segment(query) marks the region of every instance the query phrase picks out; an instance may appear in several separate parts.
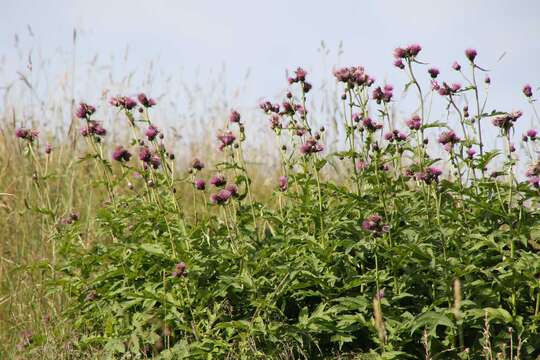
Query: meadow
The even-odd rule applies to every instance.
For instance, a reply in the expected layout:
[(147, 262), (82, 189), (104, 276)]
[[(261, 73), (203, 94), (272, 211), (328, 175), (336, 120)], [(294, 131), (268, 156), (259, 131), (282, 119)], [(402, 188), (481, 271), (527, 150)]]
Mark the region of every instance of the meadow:
[[(281, 98), (261, 101), (257, 108), (244, 111), (223, 100), (214, 83), (206, 83), (212, 90), (182, 88), (190, 100), (180, 109), (160, 112), (160, 97), (132, 88), (130, 75), (110, 86), (99, 83), (100, 104), (77, 100), (67, 84), (62, 84), (63, 107), (38, 97), (33, 76), (21, 74), (22, 91), (4, 97), (0, 143), (0, 357), (10, 359), (152, 358), (167, 359), (534, 359), (540, 356), (540, 192), (540, 164), (536, 154), (539, 133), (532, 127), (517, 131), (527, 115), (540, 127), (534, 102), (536, 89), (530, 85), (508, 91), (522, 92), (523, 102), (514, 109), (489, 108), (490, 77), (475, 49), (467, 49), (448, 70), (428, 65), (418, 44), (395, 48), (392, 61), (407, 83), (402, 90), (382, 81), (361, 66), (335, 67), (327, 76), (334, 85), (315, 92), (310, 73), (301, 67), (290, 70)], [(402, 92), (415, 100), (414, 109), (405, 117), (395, 111)], [(11, 103), (26, 97), (39, 112), (27, 112)], [(179, 118), (180, 129), (166, 124), (167, 117)], [(41, 117), (58, 118), (58, 123), (39, 121)]]

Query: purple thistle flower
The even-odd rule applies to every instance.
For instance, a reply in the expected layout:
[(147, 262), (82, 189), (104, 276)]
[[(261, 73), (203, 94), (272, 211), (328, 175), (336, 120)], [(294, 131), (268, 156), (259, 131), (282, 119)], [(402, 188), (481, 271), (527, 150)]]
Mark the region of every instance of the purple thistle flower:
[(239, 112), (233, 109), (230, 111), (229, 118), (229, 122), (232, 123), (239, 123), (241, 119), (241, 116)]
[(370, 132), (374, 132), (379, 129), (383, 129), (383, 125), (375, 122), (371, 118), (367, 117), (368, 118), (364, 118), (362, 122), (363, 127), (369, 131)]
[(229, 191), (230, 192), (232, 197), (237, 197), (239, 195), (238, 192), (238, 187), (234, 184), (229, 184), (225, 186), (225, 190)]
[(413, 117), (409, 119), (405, 122), (408, 128), (412, 130), (418, 130), (420, 129), (422, 125), (422, 121), (420, 117), (418, 115), (414, 115)]
[(295, 72), (295, 76), (296, 76), (295, 80), (297, 81), (301, 81), (302, 82), (306, 80), (307, 72), (303, 69), (300, 67), (299, 66)]
[(530, 176), (529, 178), (528, 176), (528, 181), (532, 186), (536, 188), (540, 188), (540, 177), (536, 176)]
[(210, 197), (210, 202), (213, 204), (223, 204), (232, 196), (231, 192), (225, 189), (223, 189), (216, 194), (212, 194)]
[(161, 160), (159, 156), (155, 155), (153, 155), (149, 161), (148, 163), (155, 169), (158, 169), (161, 164)]
[(522, 91), (525, 96), (529, 98), (533, 96), (532, 88), (531, 85), (527, 84), (525, 86), (524, 84)]
[(475, 49), (471, 48), (467, 49), (466, 48), (465, 53), (466, 57), (473, 63), (477, 55), (477, 51)]
[(440, 71), (436, 68), (430, 68), (429, 70), (428, 68), (428, 73), (429, 73), (432, 79), (438, 78), (436, 77), (439, 75)]
[(279, 189), (281, 192), (285, 192), (288, 188), (288, 178), (285, 176), (280, 176), (278, 180), (279, 185)]
[(536, 140), (537, 135), (537, 133), (538, 135), (537, 130), (533, 129), (529, 129), (531, 130), (528, 130), (526, 134), (528, 138), (529, 137), (532, 140)]
[(456, 61), (454, 61), (453, 65), (452, 63), (452, 68), (457, 71), (460, 71), (461, 69), (461, 65)]
[(401, 59), (407, 57), (407, 53), (406, 49), (400, 48), (396, 48), (393, 53), (393, 54), (396, 59)]
[(47, 143), (44, 148), (44, 150), (45, 154), (49, 155), (52, 151), (52, 147), (51, 144)]
[(152, 125), (150, 125), (147, 129), (145, 133), (145, 134), (149, 141), (153, 141), (157, 136), (160, 132), (158, 128), (156, 126)]
[(438, 177), (442, 174), (442, 170), (436, 167), (427, 167), (424, 172), (420, 172), (415, 175), (415, 176), (418, 181), (423, 181), (427, 184), (431, 184), (433, 182), (438, 182)]
[(194, 169), (199, 171), (203, 169), (204, 167), (204, 163), (197, 158), (195, 158), (191, 163), (191, 167)]
[(301, 145), (299, 150), (302, 155), (308, 155), (320, 152), (324, 150), (324, 146), (322, 144), (318, 143), (316, 139), (312, 138), (311, 138), (307, 140)]
[(100, 122), (93, 120), (87, 120), (87, 125), (80, 130), (82, 136), (86, 137), (87, 136), (103, 136), (107, 133), (106, 129), (102, 126)]
[(150, 150), (147, 146), (145, 146), (141, 148), (139, 152), (139, 159), (145, 163), (149, 163), (151, 161), (152, 155), (152, 154)]
[(379, 214), (375, 213), (376, 214), (371, 215), (365, 219), (362, 223), (362, 227), (364, 230), (374, 234), (378, 236), (381, 235), (389, 230), (389, 226), (388, 225), (383, 223), (383, 219), (382, 218)]
[(122, 108), (126, 110), (131, 110), (135, 107), (136, 107), (137, 103), (135, 100), (129, 97), (125, 96), (118, 96), (110, 99), (109, 103), (113, 106)]
[(217, 136), (218, 139), (221, 143), (219, 147), (220, 150), (222, 151), (225, 147), (230, 145), (234, 142), (236, 138), (234, 134), (230, 131), (225, 131)]
[(394, 62), (394, 66), (400, 69), (404, 69), (405, 67), (405, 66), (402, 60), (400, 59), (396, 59)]
[(187, 275), (187, 270), (186, 272), (187, 267), (185, 263), (184, 262), (180, 262), (175, 265), (175, 268), (171, 275), (175, 278), (178, 277), (183, 277)]
[(81, 102), (75, 114), (79, 119), (85, 119), (94, 114), (96, 110), (94, 106)]
[(470, 147), (471, 148), (468, 148), (466, 152), (469, 158), (472, 159), (476, 153), (476, 150), (474, 148)]
[(132, 155), (129, 151), (122, 146), (117, 146), (114, 151), (112, 155), (112, 158), (116, 161), (120, 161), (118, 162), (125, 161), (129, 161)]
[(18, 128), (15, 132), (16, 137), (27, 141), (32, 142), (38, 138), (39, 133), (38, 131), (34, 129)]
[(148, 98), (146, 94), (142, 93), (140, 93), (137, 97), (138, 100), (141, 105), (147, 108), (149, 108), (157, 104), (156, 100), (152, 98)]
[(412, 56), (414, 57), (417, 56), (422, 49), (422, 47), (418, 44), (412, 44), (407, 47), (407, 49), (408, 53)]
[(206, 182), (202, 179), (196, 179), (194, 182), (195, 188), (198, 190), (205, 190), (206, 186)]
[(308, 93), (311, 89), (312, 87), (311, 83), (307, 82), (304, 82), (303, 85), (302, 89), (304, 93)]
[(489, 76), (487, 74), (484, 80), (485, 83), (489, 85), (490, 83), (491, 85), (491, 80)]
[(442, 145), (444, 145), (445, 148), (448, 152), (452, 148), (454, 144), (458, 143), (462, 140), (455, 134), (455, 132), (450, 130), (445, 132), (441, 133), (438, 138), (438, 142)]
[(500, 128), (504, 131), (506, 132), (511, 128), (512, 128), (515, 122), (518, 118), (522, 116), (522, 112), (520, 111), (516, 111), (511, 113), (510, 113), (496, 117), (492, 120), (493, 125)]
[(224, 186), (227, 182), (225, 177), (222, 175), (221, 175), (217, 174), (219, 175), (214, 175), (210, 180), (210, 184), (216, 186), (216, 187), (220, 187)]
[(271, 129), (281, 128), (282, 126), (279, 115), (275, 114), (272, 114), (269, 119)]

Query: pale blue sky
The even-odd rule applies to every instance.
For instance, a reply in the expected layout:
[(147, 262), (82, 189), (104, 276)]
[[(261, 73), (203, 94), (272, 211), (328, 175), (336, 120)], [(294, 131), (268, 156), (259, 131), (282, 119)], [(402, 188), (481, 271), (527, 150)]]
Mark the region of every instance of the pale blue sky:
[[(289, 0), (257, 1), (107, 0), (48, 0), (0, 0), (0, 54), (5, 57), (9, 74), (16, 78), (15, 70), (26, 66), (17, 61), (13, 45), (15, 32), (19, 34), (22, 46), (39, 48), (43, 55), (57, 53), (61, 48), (67, 62), (70, 58), (72, 28), (80, 30), (77, 58), (87, 62), (97, 52), (105, 59), (108, 55), (121, 56), (128, 45), (130, 49), (129, 67), (114, 69), (120, 74), (135, 70), (152, 59), (159, 59), (161, 71), (173, 73), (182, 66), (184, 70), (218, 68), (223, 64), (227, 64), (228, 78), (232, 85), (241, 83), (245, 72), (250, 69), (251, 86), (242, 98), (243, 105), (255, 104), (259, 97), (276, 95), (285, 85), (284, 71), (300, 65), (315, 71), (321, 68), (322, 58), (318, 50), (322, 39), (333, 52), (327, 60), (329, 66), (337, 62), (336, 50), (342, 40), (344, 52), (339, 61), (343, 65), (362, 65), (379, 80), (386, 79), (399, 86), (405, 83), (405, 76), (392, 66), (392, 50), (397, 46), (417, 42), (423, 46), (422, 58), (440, 68), (445, 79), (455, 80), (458, 76), (450, 70), (451, 63), (457, 59), (464, 63), (463, 49), (474, 46), (479, 52), (478, 63), (492, 70), (494, 107), (510, 110), (527, 107), (520, 93), (521, 86), (527, 82), (540, 86), (540, 0), (516, 1), (491, 0), (487, 1), (458, 0), (448, 1), (419, 0), (397, 1), (293, 1)], [(313, 78), (315, 87), (321, 79), (331, 80), (330, 73), (318, 73)], [(27, 36), (27, 24), (32, 27), (35, 38)], [(506, 55), (499, 64), (497, 60), (504, 51)]]

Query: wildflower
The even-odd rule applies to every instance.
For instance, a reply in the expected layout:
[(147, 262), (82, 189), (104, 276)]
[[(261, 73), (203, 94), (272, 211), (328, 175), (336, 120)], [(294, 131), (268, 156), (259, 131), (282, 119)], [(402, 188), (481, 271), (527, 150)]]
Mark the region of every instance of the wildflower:
[(149, 141), (153, 141), (160, 132), (156, 126), (152, 125), (150, 125), (146, 131), (145, 134)]
[(485, 83), (489, 85), (491, 82), (491, 80), (489, 76), (487, 74), (484, 80)]
[(461, 84), (457, 83), (452, 83), (454, 84), (449, 85), (445, 82), (443, 82), (443, 84), (438, 90), (439, 94), (442, 96), (452, 95), (459, 91), (461, 88)]
[(271, 112), (275, 113), (279, 113), (280, 106), (278, 105), (280, 104), (272, 104), (272, 103), (268, 101), (263, 101), (265, 102), (261, 102), (259, 106), (265, 113), (269, 113)]
[(336, 78), (338, 82), (342, 82), (347, 84), (351, 87), (355, 86), (363, 86), (365, 85), (370, 86), (374, 83), (374, 78), (370, 77), (365, 71), (364, 67), (360, 66), (354, 66), (352, 67), (345, 67), (334, 70), (333, 73)]
[(279, 186), (279, 190), (283, 192), (285, 192), (288, 188), (288, 178), (285, 176), (280, 176), (278, 180)]
[(15, 133), (16, 137), (22, 139), (32, 142), (38, 137), (39, 133), (37, 130), (31, 129), (22, 128), (18, 128)]
[(83, 137), (92, 136), (103, 136), (107, 133), (106, 129), (102, 126), (100, 122), (93, 120), (87, 120), (87, 125), (80, 130), (81, 134)]
[(523, 87), (522, 91), (525, 96), (529, 98), (533, 96), (533, 94), (531, 85), (527, 84)]
[(222, 151), (225, 147), (230, 145), (234, 142), (236, 138), (234, 134), (230, 131), (225, 131), (217, 136), (218, 139), (221, 143), (219, 147), (220, 150)]
[(47, 143), (44, 148), (44, 150), (45, 154), (49, 155), (52, 151), (52, 146), (48, 143)]
[(304, 82), (303, 85), (302, 89), (304, 93), (307, 93), (311, 90), (312, 86), (309, 82)]
[(420, 129), (422, 125), (422, 121), (420, 117), (418, 115), (414, 115), (413, 117), (409, 119), (405, 122), (408, 128), (412, 130), (418, 130)]
[(210, 202), (213, 204), (224, 204), (232, 195), (233, 194), (229, 191), (225, 189), (222, 190), (216, 194), (212, 194), (210, 197)]
[(520, 111), (514, 111), (514, 112), (499, 116), (495, 117), (492, 121), (493, 125), (500, 128), (504, 131), (506, 132), (511, 128), (512, 128), (515, 122), (518, 118), (522, 116), (522, 112)]
[(530, 184), (536, 188), (540, 188), (540, 177), (536, 176), (532, 176), (528, 178), (529, 185)]
[(370, 232), (376, 235), (381, 235), (389, 230), (389, 226), (388, 225), (383, 223), (383, 219), (382, 218), (379, 214), (375, 213), (375, 214), (371, 215), (364, 220), (363, 220), (362, 224), (362, 228), (366, 231)]
[(422, 47), (418, 44), (412, 44), (404, 48), (396, 48), (394, 51), (394, 56), (396, 59), (413, 58), (417, 56), (422, 49)]
[(367, 117), (368, 118), (364, 118), (362, 122), (363, 127), (367, 129), (368, 131), (373, 132), (379, 129), (383, 129), (383, 125), (375, 122), (371, 118)]
[(206, 186), (206, 182), (202, 179), (197, 179), (194, 181), (194, 185), (197, 190), (205, 190)]
[(300, 81), (302, 82), (306, 80), (307, 72), (303, 69), (300, 67), (299, 66), (295, 72), (296, 77), (295, 79), (296, 81)]
[(239, 123), (241, 118), (241, 116), (239, 112), (233, 109), (230, 113), (229, 116), (229, 122), (232, 123)]
[(320, 152), (323, 151), (324, 147), (322, 144), (318, 143), (316, 139), (312, 138), (311, 138), (307, 140), (300, 146), (300, 153), (303, 155), (307, 155)]
[(96, 112), (96, 110), (94, 106), (81, 102), (75, 114), (79, 119), (86, 119)]
[(469, 158), (472, 159), (476, 153), (476, 150), (474, 148), (470, 147), (471, 148), (468, 148), (466, 152)]
[(117, 146), (114, 151), (112, 155), (112, 158), (116, 161), (120, 161), (118, 162), (125, 161), (129, 161), (132, 155), (129, 151), (122, 146)]
[(386, 84), (382, 90), (381, 87), (377, 87), (372, 93), (372, 97), (379, 105), (382, 101), (383, 102), (387, 103), (391, 101), (393, 94), (393, 86), (389, 84)]
[(238, 187), (234, 184), (229, 184), (225, 186), (225, 190), (229, 191), (230, 192), (232, 197), (237, 197), (239, 195), (238, 192)]
[(461, 69), (461, 65), (456, 61), (454, 61), (453, 65), (452, 63), (452, 68), (457, 71), (460, 71)]
[(224, 186), (227, 182), (225, 177), (222, 175), (214, 175), (210, 180), (210, 184), (216, 186), (216, 187), (220, 187)]
[(455, 134), (455, 132), (450, 130), (442, 133), (439, 135), (438, 142), (443, 145), (446, 150), (448, 151), (452, 148), (454, 144), (458, 143), (462, 140)]
[(442, 174), (442, 170), (436, 167), (428, 167), (422, 172), (416, 173), (415, 176), (418, 181), (423, 181), (427, 184), (431, 184), (433, 182), (438, 182), (438, 177)]
[(155, 154), (153, 154), (147, 146), (145, 146), (140, 149), (139, 154), (139, 158), (145, 165), (146, 166), (151, 166), (155, 169), (159, 168), (160, 164), (161, 166), (161, 161), (160, 157)]
[(429, 73), (432, 79), (438, 78), (436, 77), (439, 75), (440, 71), (436, 68), (430, 68), (429, 70), (428, 68), (428, 73)]
[(129, 97), (125, 96), (118, 96), (110, 99), (109, 103), (113, 106), (122, 108), (126, 110), (131, 110), (135, 107), (136, 107), (137, 103), (135, 100)]
[(140, 104), (146, 108), (149, 108), (157, 104), (156, 100), (152, 98), (148, 98), (144, 93), (140, 93), (137, 97)]
[(176, 278), (177, 277), (183, 277), (187, 275), (186, 269), (188, 268), (184, 262), (180, 262), (175, 265), (175, 270), (171, 273), (172, 277)]
[(281, 128), (282, 126), (279, 115), (275, 114), (272, 114), (269, 119), (271, 129)]
[(365, 161), (361, 160), (357, 160), (355, 164), (356, 169), (359, 171), (363, 171), (368, 168), (368, 164)]
[(537, 133), (538, 135), (537, 130), (533, 129), (531, 129), (527, 131), (526, 136), (532, 140), (536, 140), (537, 135)]
[(196, 158), (192, 161), (191, 166), (192, 168), (199, 171), (203, 169), (204, 168), (204, 164), (198, 159)]
[(465, 54), (469, 61), (474, 62), (475, 59), (477, 55), (477, 51), (475, 49), (471, 48), (465, 50)]
[(394, 66), (400, 69), (404, 69), (405, 67), (405, 66), (402, 60), (400, 59), (396, 59), (394, 62)]

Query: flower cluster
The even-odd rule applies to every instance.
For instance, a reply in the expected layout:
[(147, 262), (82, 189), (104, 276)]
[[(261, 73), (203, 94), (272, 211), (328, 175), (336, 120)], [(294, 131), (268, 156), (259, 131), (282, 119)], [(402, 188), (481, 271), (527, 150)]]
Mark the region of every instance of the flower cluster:
[(383, 223), (383, 219), (382, 218), (379, 214), (375, 213), (375, 214), (371, 215), (365, 219), (362, 223), (362, 227), (364, 230), (376, 235), (381, 235), (389, 230), (389, 226), (388, 225)]
[(147, 129), (145, 133), (146, 136), (149, 141), (153, 141), (160, 133), (159, 129), (154, 125), (152, 123)]
[(112, 155), (113, 160), (121, 162), (124, 161), (126, 162), (129, 161), (132, 155), (129, 151), (122, 146), (117, 146), (114, 151)]
[(75, 114), (79, 119), (88, 119), (91, 115), (95, 113), (96, 109), (94, 106), (81, 102)]
[(405, 123), (409, 129), (414, 130), (418, 130), (420, 129), (422, 125), (422, 121), (420, 117), (421, 116), (415, 115), (409, 119), (406, 120)]
[(187, 276), (187, 267), (185, 263), (184, 262), (180, 262), (175, 265), (175, 268), (171, 274), (173, 278), (179, 277), (183, 277)]
[(137, 102), (133, 99), (129, 97), (125, 96), (119, 96), (111, 98), (109, 102), (112, 106), (121, 108), (127, 110), (131, 110), (137, 106)]
[(374, 83), (375, 79), (368, 75), (365, 71), (364, 67), (360, 66), (355, 66), (351, 67), (345, 67), (334, 70), (333, 73), (339, 83), (340, 82), (347, 84), (351, 88), (355, 86), (370, 86)]
[(147, 146), (144, 146), (140, 149), (139, 154), (139, 159), (144, 163), (145, 167), (150, 166), (154, 168), (154, 169), (158, 169), (161, 164), (161, 160), (159, 156), (154, 153), (153, 154)]
[(288, 80), (289, 84), (291, 84), (301, 82), (305, 82), (307, 74), (307, 71), (306, 71), (300, 67), (299, 66), (295, 72), (295, 76), (293, 77), (289, 77)]
[(382, 89), (380, 86), (373, 90), (372, 97), (375, 101), (376, 100), (377, 104), (381, 104), (381, 102), (387, 103), (390, 102), (393, 96), (393, 86), (389, 84), (386, 84)]
[(18, 128), (15, 133), (16, 137), (25, 140), (32, 142), (38, 137), (39, 133), (37, 130), (31, 129), (22, 128)]
[(223, 132), (217, 136), (218, 140), (220, 141), (219, 150), (223, 151), (224, 148), (233, 144), (236, 139), (236, 136), (230, 131), (225, 131)]
[(438, 142), (442, 145), (444, 146), (445, 150), (450, 151), (450, 150), (453, 146), (453, 145), (458, 143), (462, 140), (455, 134), (455, 132), (451, 130), (450, 131), (446, 131), (440, 134), (438, 138)]
[(139, 102), (143, 107), (148, 108), (149, 108), (157, 104), (156, 100), (152, 98), (147, 97), (144, 93), (140, 93), (137, 97)]
[(299, 150), (302, 155), (308, 155), (320, 152), (324, 150), (324, 146), (318, 142), (315, 138), (311, 138), (309, 139), (308, 139), (301, 145)]
[(506, 132), (510, 130), (513, 126), (516, 121), (522, 116), (522, 112), (520, 111), (514, 111), (514, 112), (499, 116), (495, 117), (492, 121), (492, 124), (497, 127), (501, 128), (502, 130)]
[(453, 83), (449, 85), (445, 82), (443, 82), (442, 86), (434, 86), (434, 90), (438, 90), (439, 95), (444, 96), (454, 95), (456, 93), (462, 88), (462, 85), (458, 83)]
[(102, 126), (100, 122), (93, 120), (87, 120), (87, 125), (82, 128), (81, 128), (80, 132), (83, 137), (92, 136), (103, 136), (107, 133), (106, 129)]
[(424, 171), (416, 173), (415, 177), (418, 181), (422, 181), (426, 183), (426, 184), (430, 184), (433, 182), (438, 182), (438, 177), (442, 174), (442, 170), (440, 168), (434, 167), (427, 167)]
[(395, 60), (394, 65), (399, 68), (402, 69), (405, 67), (403, 63), (402, 59), (410, 60), (414, 60), (415, 58), (420, 52), (423, 48), (418, 44), (412, 44), (406, 47), (399, 47), (394, 50), (394, 56)]
[(374, 132), (379, 129), (383, 129), (383, 125), (379, 123), (376, 122), (369, 117), (367, 117), (362, 120), (362, 124), (363, 128), (364, 128), (370, 132)]
[(390, 141), (388, 142), (400, 141), (404, 141), (407, 139), (407, 135), (397, 130), (394, 130), (394, 131), (386, 133), (384, 136), (385, 140)]

